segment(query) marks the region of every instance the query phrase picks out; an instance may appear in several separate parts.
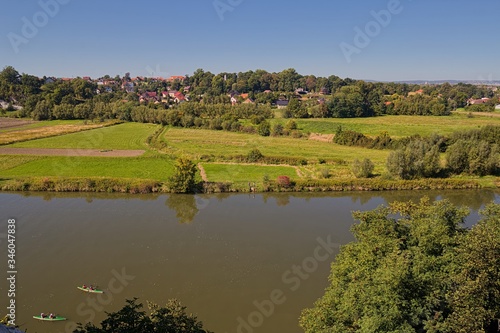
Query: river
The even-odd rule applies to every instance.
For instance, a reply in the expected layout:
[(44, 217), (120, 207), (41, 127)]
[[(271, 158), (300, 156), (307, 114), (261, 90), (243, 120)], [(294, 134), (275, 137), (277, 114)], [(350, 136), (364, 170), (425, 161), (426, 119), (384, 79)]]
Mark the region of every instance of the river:
[[(483, 191), (430, 191), (296, 194), (235, 194), (202, 196), (178, 195), (61, 194), (49, 193), (0, 193), (0, 265), (8, 278), (7, 255), (7, 228), (9, 219), (15, 226), (15, 297), (7, 297), (12, 285), (4, 278), (0, 285), (2, 317), (8, 309), (9, 301), (15, 299), (16, 324), (31, 333), (71, 332), (76, 323), (92, 320), (97, 324), (106, 317), (105, 313), (121, 309), (126, 300), (135, 297), (145, 305), (148, 300), (164, 305), (167, 299), (176, 298), (202, 321), (206, 328), (217, 333), (231, 333), (302, 332), (297, 323), (301, 309), (312, 306), (328, 284), (329, 266), (342, 245), (354, 240), (349, 228), (355, 223), (350, 212), (357, 210), (370, 210), (393, 201), (418, 201), (424, 194), (432, 199), (449, 199), (453, 204), (469, 206), (472, 211), (466, 222), (469, 227), (477, 221), (479, 209), (491, 201), (500, 202), (500, 192)], [(69, 319), (64, 322), (53, 323), (36, 321), (31, 317), (42, 312), (54, 312)], [(76, 289), (80, 284), (94, 284), (106, 290), (102, 296), (90, 295)]]

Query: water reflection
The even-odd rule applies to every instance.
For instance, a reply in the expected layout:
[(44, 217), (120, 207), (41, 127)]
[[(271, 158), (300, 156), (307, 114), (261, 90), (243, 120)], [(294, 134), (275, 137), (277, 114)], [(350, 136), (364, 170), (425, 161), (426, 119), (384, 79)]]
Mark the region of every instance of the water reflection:
[[(261, 201), (266, 205), (270, 199), (279, 207), (289, 206), (291, 199), (303, 199), (307, 204), (311, 199), (324, 198), (336, 198), (349, 197), (353, 204), (365, 205), (375, 198), (379, 198), (381, 202), (388, 203), (399, 201), (405, 202), (409, 201), (418, 202), (422, 196), (427, 196), (432, 201), (446, 199), (456, 206), (467, 206), (473, 211), (478, 211), (486, 204), (498, 200), (500, 190), (447, 190), (445, 191), (388, 191), (372, 192), (368, 191), (360, 192), (336, 192), (302, 193), (266, 193), (242, 195), (250, 201)], [(186, 195), (168, 195), (164, 205), (175, 212), (178, 222), (182, 224), (191, 223), (200, 212), (209, 206), (212, 199), (220, 203), (236, 195), (229, 193), (220, 193), (216, 194)], [(84, 198), (86, 202), (90, 204), (95, 200), (134, 200), (153, 201), (162, 195), (156, 194), (135, 195), (114, 193), (81, 193), (73, 192), (69, 193), (49, 192), (17, 192), (14, 194), (26, 197), (40, 197), (45, 201), (61, 198)]]
[(169, 195), (165, 203), (167, 207), (176, 212), (176, 216), (179, 223), (191, 223), (196, 215), (198, 214), (199, 210), (197, 206), (196, 197), (192, 195)]

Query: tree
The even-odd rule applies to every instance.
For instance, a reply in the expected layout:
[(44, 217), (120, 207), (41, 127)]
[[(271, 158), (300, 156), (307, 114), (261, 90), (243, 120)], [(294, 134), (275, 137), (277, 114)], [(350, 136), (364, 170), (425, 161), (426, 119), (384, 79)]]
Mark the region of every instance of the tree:
[[(500, 205), (489, 204), (481, 213), (483, 218), (461, 241), (457, 249), (457, 264), (452, 276), (453, 287), (448, 294), (453, 311), (446, 321), (449, 332), (465, 333), (474, 332), (485, 332), (488, 327), (498, 323), (492, 323), (492, 318), (500, 318), (500, 289), (499, 285), (500, 277), (500, 231)], [(493, 328), (492, 332), (497, 331)]]
[(14, 67), (10, 66), (6, 66), (0, 73), (0, 81), (12, 85), (21, 83), (21, 77), (19, 73)]
[(333, 96), (332, 100), (328, 104), (329, 113), (334, 117), (339, 118), (343, 118), (362, 117), (373, 116), (373, 111), (370, 106), (364, 91), (361, 90), (360, 86), (344, 86), (337, 92)]
[(420, 139), (413, 139), (404, 148), (391, 152), (387, 159), (386, 166), (389, 173), (402, 179), (414, 179), (424, 177), (432, 177), (437, 175), (440, 171), (439, 149), (437, 145), (432, 145), (425, 141)]
[[(454, 207), (448, 201), (442, 201), (431, 204), (428, 199), (423, 199), (419, 204), (407, 203), (394, 203), (388, 207), (381, 207), (371, 212), (357, 212), (352, 215), (361, 222), (351, 227), (356, 241), (342, 247), (331, 268), (330, 284), (323, 297), (318, 300), (313, 308), (304, 310), (300, 319), (300, 324), (306, 333), (321, 332), (343, 333), (348, 332), (443, 332), (435, 329), (438, 324), (443, 324), (447, 304), (445, 295), (449, 284), (449, 270), (453, 263), (453, 257), (449, 254), (457, 244), (458, 238), (464, 231), (459, 227), (468, 213), (467, 209)], [(392, 214), (401, 217), (396, 220)]]
[(170, 177), (168, 182), (168, 186), (171, 191), (175, 193), (191, 193), (195, 191), (196, 187), (196, 182), (195, 178), (197, 170), (196, 166), (189, 158), (179, 157), (176, 161), (174, 175)]
[(72, 333), (134, 333), (153, 332), (176, 333), (211, 333), (203, 328), (203, 324), (194, 315), (185, 313), (186, 307), (182, 306), (180, 302), (176, 300), (169, 300), (163, 308), (153, 302), (148, 302), (148, 306), (150, 313), (148, 316), (142, 309), (143, 305), (134, 298), (133, 300), (127, 300), (125, 306), (119, 311), (112, 313), (108, 313), (108, 318), (101, 322), (101, 328), (89, 323), (84, 326), (80, 324)]

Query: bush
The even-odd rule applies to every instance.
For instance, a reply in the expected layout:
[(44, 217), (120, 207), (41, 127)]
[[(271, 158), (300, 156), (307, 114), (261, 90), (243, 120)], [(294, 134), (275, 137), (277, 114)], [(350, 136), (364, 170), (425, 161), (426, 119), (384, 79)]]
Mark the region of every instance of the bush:
[(326, 179), (330, 177), (330, 169), (328, 168), (323, 168), (321, 169), (320, 170), (320, 174), (321, 178), (325, 178)]
[(272, 130), (272, 136), (282, 136), (283, 134), (283, 126), (279, 123), (275, 125), (274, 126)]
[(366, 158), (362, 161), (357, 160), (359, 159), (355, 159), (352, 166), (352, 171), (357, 178), (368, 178), (372, 176), (373, 174), (374, 166), (373, 162), (370, 159)]
[(290, 133), (291, 137), (294, 138), (301, 138), (303, 136), (301, 132), (298, 130), (292, 130)]
[(285, 128), (285, 130), (289, 131), (296, 130), (297, 128), (297, 124), (294, 120), (290, 120), (286, 123)]
[(291, 182), (289, 177), (287, 176), (278, 176), (277, 181), (278, 186), (280, 187), (287, 188), (291, 186)]
[(264, 116), (260, 115), (252, 115), (250, 119), (251, 123), (255, 125), (258, 125), (264, 121), (265, 121), (266, 118)]
[(258, 134), (262, 136), (269, 136), (271, 133), (271, 127), (269, 122), (268, 121), (264, 121), (260, 123), (258, 127)]
[(253, 163), (257, 162), (263, 158), (264, 157), (262, 153), (258, 149), (254, 149), (248, 153), (247, 157), (247, 161)]

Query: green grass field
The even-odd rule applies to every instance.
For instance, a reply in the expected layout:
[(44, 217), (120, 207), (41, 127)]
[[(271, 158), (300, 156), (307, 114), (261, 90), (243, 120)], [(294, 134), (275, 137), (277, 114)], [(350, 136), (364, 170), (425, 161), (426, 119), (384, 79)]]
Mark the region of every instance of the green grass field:
[[(476, 117), (470, 118), (465, 114), (457, 114), (455, 113), (449, 116), (385, 116), (366, 118), (332, 119), (295, 119), (299, 130), (306, 132), (326, 134), (330, 134), (334, 133), (339, 125), (344, 129), (360, 132), (368, 136), (376, 136), (385, 131), (387, 131), (391, 137), (403, 137), (418, 134), (422, 136), (428, 136), (434, 133), (445, 135), (449, 135), (455, 131), (481, 127), (487, 125), (500, 125), (500, 117)], [(289, 119), (273, 119), (271, 124), (278, 123), (285, 124)]]
[(165, 157), (115, 158), (87, 157), (66, 157), (60, 156), (40, 157), (34, 158), (27, 156), (11, 156), (7, 157), (9, 162), (4, 164), (6, 157), (0, 156), (0, 173), (2, 178), (35, 177), (100, 177), (150, 179), (164, 181), (173, 173), (174, 167), (174, 161)]
[(317, 162), (319, 158), (330, 160), (339, 160), (350, 161), (356, 158), (369, 158), (376, 162), (384, 161), (389, 152), (355, 147), (350, 147), (338, 145), (332, 143), (322, 142), (304, 139), (296, 139), (289, 137), (264, 137), (254, 134), (248, 134), (220, 131), (215, 131), (196, 129), (171, 128), (165, 133), (164, 138), (169, 148), (176, 153), (191, 155), (196, 159), (203, 155), (227, 156), (242, 155), (246, 155), (253, 149), (259, 149), (264, 156), (277, 156), (303, 158), (310, 160), (312, 162)]
[(146, 140), (148, 136), (155, 132), (160, 125), (136, 123), (126, 123), (118, 125), (75, 133), (40, 139), (21, 142), (8, 145), (8, 147), (27, 148), (57, 148), (80, 149), (129, 149), (133, 150), (138, 149), (147, 149)]
[(282, 175), (290, 177), (292, 179), (296, 179), (298, 175), (293, 167), (279, 166), (242, 165), (207, 163), (201, 163), (207, 175), (208, 181), (215, 182), (233, 182), (237, 183), (260, 182), (266, 174), (271, 180), (275, 180), (277, 177)]

